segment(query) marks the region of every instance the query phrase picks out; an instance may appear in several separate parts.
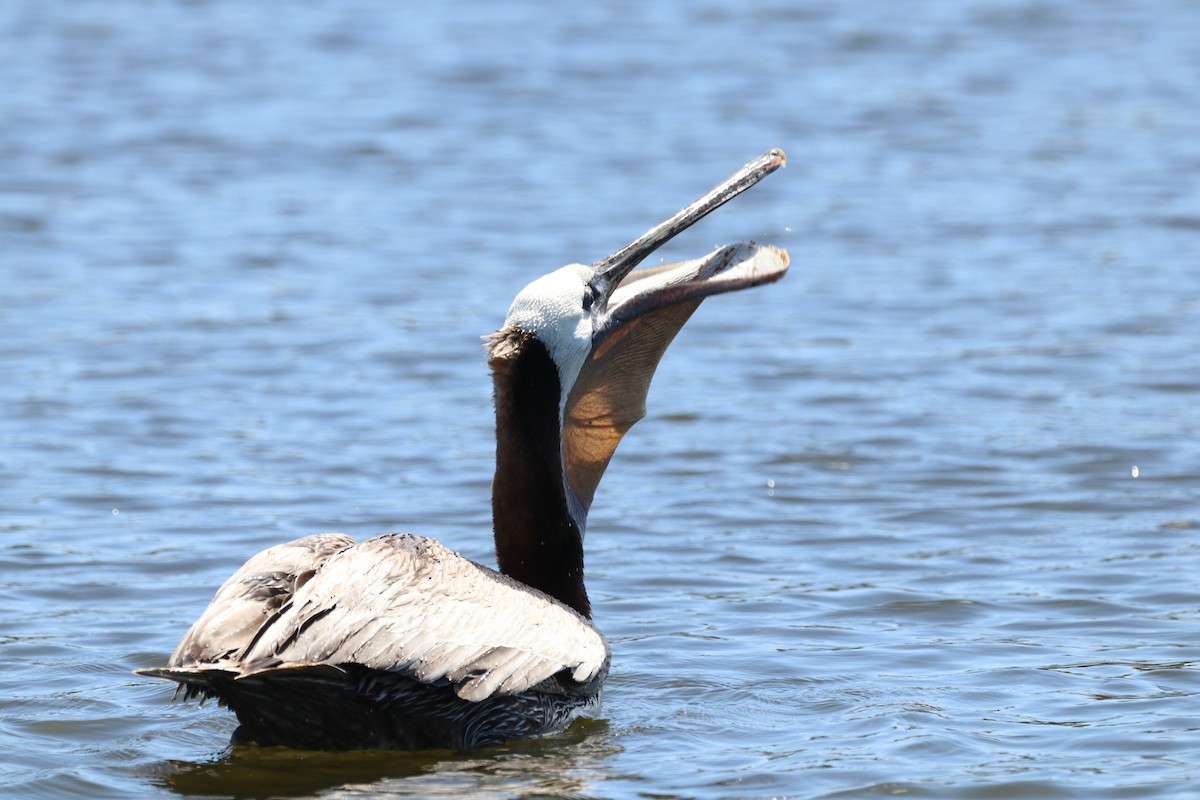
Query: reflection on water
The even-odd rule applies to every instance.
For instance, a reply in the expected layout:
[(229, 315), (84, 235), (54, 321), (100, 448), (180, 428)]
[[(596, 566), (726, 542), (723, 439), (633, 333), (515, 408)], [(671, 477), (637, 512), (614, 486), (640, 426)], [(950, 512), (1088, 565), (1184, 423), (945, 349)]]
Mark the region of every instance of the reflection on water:
[[(368, 0), (278, 9), (242, 2), (5, 3), (0, 10), (0, 409), (0, 793), (11, 797), (350, 796), (842, 797), (1186, 797), (1196, 784), (1200, 538), (1200, 289), (1193, 260), (1200, 215), (1196, 4), (938, 3), (574, 4), (547, 15), (538, 4), (404, 8)], [(706, 301), (659, 368), (646, 419), (624, 442), (596, 497), (587, 539), (589, 593), (615, 654), (600, 719), (553, 739), (470, 754), (297, 754), (227, 746), (235, 721), (222, 708), (170, 702), (170, 688), (129, 674), (162, 661), (223, 580), (254, 551), (316, 531), (422, 533), (489, 564), (490, 386), (477, 337), (495, 329), (519, 287), (560, 263), (603, 257), (771, 146), (787, 149), (789, 167), (669, 246), (668, 260), (744, 237), (789, 248), (793, 270), (778, 286)]]
[(238, 798), (327, 795), (342, 797), (396, 794), (427, 797), (504, 796), (517, 792), (566, 797), (591, 796), (595, 779), (603, 774), (608, 757), (620, 752), (603, 722), (582, 719), (562, 735), (549, 740), (532, 740), (486, 749), (470, 754), (457, 754), (450, 751), (398, 752), (392, 751), (306, 752), (244, 744), (233, 745), (214, 759), (198, 762), (175, 761), (139, 768), (139, 773), (151, 783), (188, 797), (216, 796)]

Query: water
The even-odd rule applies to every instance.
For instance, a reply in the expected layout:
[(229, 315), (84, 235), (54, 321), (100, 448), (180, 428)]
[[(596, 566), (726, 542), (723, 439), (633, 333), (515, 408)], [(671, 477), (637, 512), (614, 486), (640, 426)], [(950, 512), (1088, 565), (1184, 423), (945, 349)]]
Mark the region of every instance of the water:
[[(380, 3), (111, 2), (8, 2), (0, 11), (0, 496), (0, 791), (11, 797), (850, 797), (1191, 797), (1200, 781), (1200, 323), (1195, 256), (1200, 229), (1200, 9), (1193, 3), (1030, 2), (573, 4), (550, 13), (534, 2), (418, 9)], [(129, 670), (161, 663), (222, 580), (255, 550), (314, 531), (417, 531), (489, 563), (490, 387), (479, 346), (524, 282), (565, 262), (601, 258), (773, 145), (788, 150), (790, 165), (668, 248), (672, 258), (745, 237), (789, 247), (794, 269), (781, 285), (708, 301), (668, 353), (650, 397), (650, 416), (624, 443), (596, 497), (587, 544), (589, 585), (599, 625), (613, 638), (614, 665), (601, 715), (559, 737), (470, 754), (307, 754), (227, 745), (234, 719), (213, 705), (171, 704), (168, 686), (132, 677)]]

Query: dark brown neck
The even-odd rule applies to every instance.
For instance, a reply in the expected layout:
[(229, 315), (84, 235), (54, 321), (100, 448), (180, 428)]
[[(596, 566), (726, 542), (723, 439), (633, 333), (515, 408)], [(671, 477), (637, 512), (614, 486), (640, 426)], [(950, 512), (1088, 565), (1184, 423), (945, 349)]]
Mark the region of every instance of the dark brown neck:
[(590, 618), (590, 606), (584, 586), (582, 537), (579, 525), (570, 514), (564, 488), (561, 443), (560, 406), (561, 389), (558, 371), (546, 348), (531, 335), (508, 331), (504, 357), (497, 357), (495, 348), (490, 363), (493, 370), (497, 426), (497, 458), (492, 490), (493, 521), (497, 560), (501, 572), (550, 595)]

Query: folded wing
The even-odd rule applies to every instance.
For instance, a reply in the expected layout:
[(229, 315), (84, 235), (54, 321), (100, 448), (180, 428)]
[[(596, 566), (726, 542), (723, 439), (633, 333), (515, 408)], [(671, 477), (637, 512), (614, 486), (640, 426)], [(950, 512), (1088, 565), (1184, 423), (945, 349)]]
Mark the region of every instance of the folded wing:
[[(399, 674), (425, 684), (449, 683), (464, 700), (479, 701), (496, 694), (516, 694), (535, 688), (588, 692), (606, 670), (610, 651), (601, 633), (574, 610), (497, 572), (470, 561), (434, 541), (408, 535), (388, 534), (353, 546), (340, 534), (328, 534), (278, 546), (255, 557), (221, 588), (210, 607), (181, 643), (168, 669), (152, 672), (163, 678), (199, 670), (235, 671), (240, 677), (301, 668), (337, 670), (351, 664)], [(319, 564), (313, 569), (300, 569), (306, 552)], [(237, 634), (208, 632), (222, 624), (237, 629)]]

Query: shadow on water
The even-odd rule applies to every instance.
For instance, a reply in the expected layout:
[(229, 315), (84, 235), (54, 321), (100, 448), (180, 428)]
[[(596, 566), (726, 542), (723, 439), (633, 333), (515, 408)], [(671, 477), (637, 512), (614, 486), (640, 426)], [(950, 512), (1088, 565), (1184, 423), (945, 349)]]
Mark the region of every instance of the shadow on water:
[(262, 747), (252, 744), (232, 744), (213, 760), (198, 762), (168, 760), (139, 770), (148, 783), (186, 797), (225, 797), (243, 800), (296, 796), (354, 796), (361, 792), (376, 795), (389, 790), (428, 797), (522, 793), (548, 794), (555, 796), (588, 797), (590, 785), (606, 775), (608, 760), (622, 750), (608, 734), (607, 722), (582, 718), (557, 737), (511, 743), (470, 753), (457, 753), (451, 750), (401, 751), (366, 750), (342, 752), (302, 751), (281, 747)]

